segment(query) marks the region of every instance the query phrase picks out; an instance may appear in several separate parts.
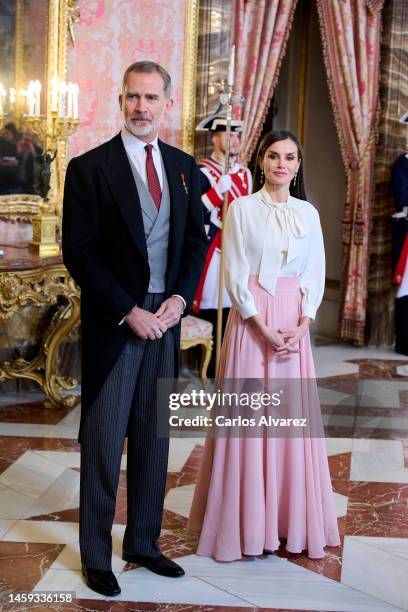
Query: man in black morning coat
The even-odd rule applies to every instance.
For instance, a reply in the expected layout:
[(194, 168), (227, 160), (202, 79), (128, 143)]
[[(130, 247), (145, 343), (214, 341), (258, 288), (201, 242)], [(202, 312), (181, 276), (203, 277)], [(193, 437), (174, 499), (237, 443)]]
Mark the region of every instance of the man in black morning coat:
[(126, 70), (119, 102), (124, 116), (122, 132), (102, 145), (70, 161), (67, 169), (63, 211), (63, 252), (65, 265), (81, 288), (82, 368), (80, 539), (82, 570), (89, 587), (107, 596), (117, 594), (121, 591), (111, 568), (112, 547), (111, 534), (124, 438), (128, 435), (127, 474), (128, 520), (123, 542), (123, 560), (140, 564), (161, 575), (176, 577), (185, 574), (180, 567), (160, 553), (158, 545), (162, 515), (168, 455), (168, 440), (157, 437), (156, 398), (157, 379), (176, 377), (180, 335), (180, 319), (184, 309), (192, 304), (204, 263), (206, 248), (198, 170), (192, 157), (157, 139), (159, 127), (171, 108), (170, 77), (163, 68), (151, 62), (137, 62)]

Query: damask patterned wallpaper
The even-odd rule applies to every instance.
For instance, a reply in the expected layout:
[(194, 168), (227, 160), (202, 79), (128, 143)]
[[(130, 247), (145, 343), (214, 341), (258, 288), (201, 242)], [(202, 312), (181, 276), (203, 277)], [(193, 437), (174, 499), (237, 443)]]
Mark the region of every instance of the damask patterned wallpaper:
[(162, 139), (176, 146), (182, 146), (182, 96), (185, 6), (186, 0), (81, 0), (81, 19), (75, 26), (75, 47), (69, 45), (67, 79), (78, 83), (80, 87), (80, 127), (69, 143), (69, 157), (73, 157), (107, 140), (120, 130), (122, 123), (118, 100), (123, 72), (130, 63), (141, 60), (153, 60), (163, 65), (169, 72), (173, 81), (172, 96), (175, 102), (174, 107), (161, 134)]

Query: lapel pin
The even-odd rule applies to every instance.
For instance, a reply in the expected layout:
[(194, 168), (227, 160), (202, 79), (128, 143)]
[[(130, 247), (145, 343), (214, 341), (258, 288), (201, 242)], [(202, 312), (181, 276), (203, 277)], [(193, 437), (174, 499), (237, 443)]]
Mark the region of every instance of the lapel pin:
[(181, 179), (186, 195), (188, 195), (188, 190), (187, 186), (185, 182), (185, 178), (183, 173), (180, 174)]

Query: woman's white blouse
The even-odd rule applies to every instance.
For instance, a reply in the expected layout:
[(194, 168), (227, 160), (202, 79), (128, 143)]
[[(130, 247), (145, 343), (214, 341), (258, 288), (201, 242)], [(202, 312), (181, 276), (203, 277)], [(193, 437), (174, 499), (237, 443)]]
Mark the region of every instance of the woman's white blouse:
[(325, 259), (323, 239), (318, 212), (312, 204), (289, 195), (287, 203), (274, 203), (264, 186), (261, 190), (251, 195), (238, 198), (230, 205), (225, 223), (223, 240), (225, 285), (233, 303), (237, 308), (243, 319), (258, 314), (253, 297), (248, 288), (248, 279), (250, 274), (259, 275), (259, 284), (273, 296), (278, 276), (299, 276), (302, 295), (302, 315), (314, 319), (323, 296), (325, 279)]

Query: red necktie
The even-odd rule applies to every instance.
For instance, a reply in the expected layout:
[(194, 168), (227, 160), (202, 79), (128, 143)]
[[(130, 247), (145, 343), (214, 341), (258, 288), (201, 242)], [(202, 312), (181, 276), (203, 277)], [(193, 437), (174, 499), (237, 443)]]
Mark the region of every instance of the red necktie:
[(152, 154), (153, 145), (148, 143), (145, 147), (147, 155), (146, 160), (146, 172), (148, 187), (149, 191), (158, 210), (160, 209), (161, 197), (161, 188), (159, 180), (153, 159)]

